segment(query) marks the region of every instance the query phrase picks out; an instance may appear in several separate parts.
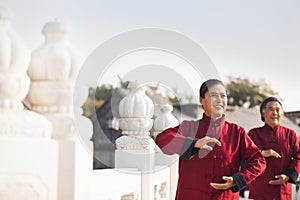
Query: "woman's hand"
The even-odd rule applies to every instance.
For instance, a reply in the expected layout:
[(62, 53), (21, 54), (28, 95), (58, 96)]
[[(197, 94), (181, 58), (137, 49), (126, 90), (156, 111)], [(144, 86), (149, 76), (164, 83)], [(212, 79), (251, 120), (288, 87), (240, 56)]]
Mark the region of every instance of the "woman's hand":
[(194, 147), (199, 148), (207, 149), (207, 150), (211, 151), (213, 148), (211, 146), (207, 145), (207, 143), (211, 143), (209, 142), (217, 144), (219, 146), (221, 146), (221, 142), (218, 139), (209, 137), (210, 136), (206, 136), (202, 138), (197, 140), (194, 146)]
[(271, 157), (272, 156), (277, 158), (281, 158), (281, 155), (274, 150), (273, 149), (270, 149), (266, 150), (262, 150), (261, 152), (264, 158), (265, 157)]
[(210, 183), (210, 184), (214, 189), (219, 190), (226, 190), (236, 185), (233, 180), (233, 177), (224, 176), (221, 178), (227, 182), (223, 183)]
[(275, 176), (275, 180), (271, 180), (270, 179), (269, 184), (274, 185), (281, 185), (283, 183), (288, 181), (289, 179), (289, 177), (284, 174), (280, 174), (282, 175), (277, 175)]

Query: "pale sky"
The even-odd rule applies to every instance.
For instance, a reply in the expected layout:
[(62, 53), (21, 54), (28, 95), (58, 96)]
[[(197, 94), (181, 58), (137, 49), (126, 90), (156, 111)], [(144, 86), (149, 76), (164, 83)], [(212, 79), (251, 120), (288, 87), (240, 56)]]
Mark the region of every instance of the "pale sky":
[(124, 32), (140, 28), (151, 27), (173, 30), (187, 36), (199, 44), (213, 61), (222, 78), (228, 75), (244, 76), (256, 81), (263, 79), (269, 84), (273, 90), (278, 92), (283, 101), (284, 111), (300, 110), (300, 11), (300, 2), (296, 0), (262, 0), (241, 1), (237, 0), (215, 1), (200, 0), (190, 1), (168, 0), (153, 0), (149, 1), (137, 0), (104, 1), (100, 0), (82, 0), (78, 1), (68, 0), (0, 0), (0, 5), (9, 8), (15, 15), (15, 19), (12, 24), (13, 28), (25, 41), (32, 52), (44, 42), (41, 30), (44, 24), (56, 18), (68, 24), (71, 28), (71, 42), (86, 57), (96, 48), (104, 42), (115, 36)]

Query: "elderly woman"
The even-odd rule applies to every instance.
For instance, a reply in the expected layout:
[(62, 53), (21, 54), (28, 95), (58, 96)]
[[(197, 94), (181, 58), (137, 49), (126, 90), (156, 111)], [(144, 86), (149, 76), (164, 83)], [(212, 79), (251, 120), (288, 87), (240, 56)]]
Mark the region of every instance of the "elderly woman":
[[(165, 154), (176, 154), (180, 155), (179, 168), (179, 177), (176, 198), (177, 200), (220, 199), (239, 199), (239, 190), (245, 187), (265, 170), (266, 165), (265, 160), (260, 151), (248, 136), (243, 128), (233, 123), (227, 122), (224, 115), (227, 105), (227, 92), (225, 86), (220, 80), (210, 79), (203, 83), (200, 88), (200, 103), (204, 109), (204, 113), (202, 119), (195, 121), (183, 121), (179, 126), (166, 129), (156, 137), (156, 143)], [(245, 160), (247, 164), (243, 170), (240, 169), (241, 160)]]

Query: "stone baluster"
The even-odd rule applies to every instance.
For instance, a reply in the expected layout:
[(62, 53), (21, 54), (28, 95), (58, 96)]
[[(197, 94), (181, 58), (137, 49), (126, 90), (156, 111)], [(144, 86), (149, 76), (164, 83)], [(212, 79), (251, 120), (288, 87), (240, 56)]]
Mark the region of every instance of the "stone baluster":
[(167, 188), (168, 190), (167, 186), (167, 182), (163, 182), (162, 184), (161, 182), (160, 188), (158, 194), (159, 192), (160, 198), (161, 199), (167, 199), (167, 192), (168, 194)]
[(154, 198), (153, 176), (150, 172), (154, 169), (154, 153), (155, 143), (151, 137), (149, 132), (153, 125), (152, 117), (154, 112), (154, 105), (151, 99), (145, 94), (146, 90), (146, 86), (139, 87), (135, 84), (130, 84), (131, 92), (120, 101), (119, 108), (119, 114), (120, 116), (119, 123), (123, 136), (122, 136), (116, 140), (116, 145), (117, 149), (115, 153), (115, 168), (137, 168), (141, 173), (141, 199), (146, 200), (153, 200)]
[(32, 82), (29, 90), (28, 98), (32, 106), (31, 109), (42, 114), (52, 122), (53, 126), (53, 139), (62, 139), (72, 137), (75, 135), (75, 127), (72, 114), (73, 110), (73, 99), (74, 83), (81, 65), (83, 62), (83, 58), (78, 51), (69, 44), (69, 27), (65, 24), (57, 20), (46, 23), (41, 31), (45, 37), (45, 41), (43, 45), (37, 49), (32, 53), (32, 57), (28, 72)]
[[(23, 40), (12, 28), (11, 23), (13, 16), (11, 11), (0, 6), (0, 113), (0, 136), (10, 136), (43, 137), (50, 138), (52, 129), (51, 124), (42, 116), (24, 109), (22, 102), (26, 96), (28, 92), (30, 84), (30, 80), (26, 72), (30, 62), (30, 51)], [(32, 122), (29, 125), (28, 122)]]
[[(176, 189), (177, 189), (178, 173), (178, 155), (171, 155), (173, 156), (163, 154), (160, 149), (158, 150), (155, 156), (155, 164), (158, 165), (165, 165), (169, 166), (170, 169), (169, 180), (170, 185), (169, 190), (169, 199), (175, 199)], [(172, 114), (173, 107), (168, 104), (166, 104), (161, 106), (161, 112), (154, 121), (154, 133), (155, 137), (164, 130), (168, 128), (178, 126), (179, 122)], [(161, 185), (161, 189), (162, 191), (162, 187), (165, 191), (167, 182), (166, 184)], [(163, 192), (161, 198), (166, 196)]]
[(12, 16), (12, 12), (4, 7), (0, 7), (0, 158), (1, 162), (0, 171), (0, 199), (43, 199), (56, 200), (56, 196), (57, 190), (56, 186), (57, 182), (57, 144), (51, 139), (52, 129), (51, 123), (43, 116), (31, 111), (25, 109), (22, 103), (28, 92), (30, 85), (30, 80), (26, 72), (30, 62), (30, 51), (23, 40), (13, 29), (11, 25)]
[(133, 192), (132, 192), (128, 194), (126, 194), (121, 196), (121, 200), (138, 200), (138, 199), (137, 195)]
[[(88, 186), (89, 176), (92, 171), (92, 144), (89, 140), (92, 134), (92, 126), (88, 119), (84, 120), (80, 120), (79, 124), (75, 123), (75, 116), (80, 115), (81, 110), (76, 107), (82, 105), (87, 95), (88, 89), (85, 94), (79, 95), (77, 93), (76, 99), (73, 99), (75, 83), (76, 78), (83, 62), (83, 58), (73, 46), (69, 43), (69, 27), (65, 24), (57, 20), (46, 23), (41, 31), (45, 37), (45, 42), (32, 53), (32, 57), (28, 72), (32, 81), (28, 97), (34, 111), (39, 112), (51, 122), (53, 127), (53, 137), (57, 142), (59, 150), (58, 175), (58, 199), (67, 199), (71, 200), (78, 199), (84, 199), (88, 192), (87, 184)], [(83, 132), (79, 132), (77, 127), (81, 127), (87, 123), (87, 127)], [(76, 108), (73, 111), (73, 104)]]

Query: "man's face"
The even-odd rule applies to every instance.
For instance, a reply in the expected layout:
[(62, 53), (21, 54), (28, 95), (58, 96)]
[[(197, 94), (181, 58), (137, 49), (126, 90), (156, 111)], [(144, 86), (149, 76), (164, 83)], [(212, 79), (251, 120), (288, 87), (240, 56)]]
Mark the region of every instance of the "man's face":
[(265, 119), (265, 123), (271, 127), (273, 128), (278, 125), (280, 124), (281, 118), (283, 114), (283, 111), (281, 106), (278, 102), (274, 101), (270, 101), (272, 102), (268, 102), (265, 109), (262, 110), (262, 115)]
[(203, 98), (200, 97), (200, 101), (201, 105), (203, 105), (206, 115), (207, 115), (214, 119), (220, 118), (225, 112), (227, 105), (227, 99), (226, 90), (223, 85), (219, 84), (217, 84), (212, 86), (211, 86), (208, 91), (208, 92), (205, 93), (205, 97)]

